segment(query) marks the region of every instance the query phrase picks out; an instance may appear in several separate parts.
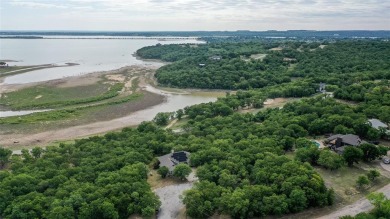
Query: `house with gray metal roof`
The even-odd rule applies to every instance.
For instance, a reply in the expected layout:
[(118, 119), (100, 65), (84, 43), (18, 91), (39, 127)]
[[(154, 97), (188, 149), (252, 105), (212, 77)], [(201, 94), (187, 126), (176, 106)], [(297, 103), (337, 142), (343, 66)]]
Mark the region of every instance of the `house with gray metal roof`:
[(158, 157), (159, 165), (159, 167), (165, 166), (166, 167), (169, 169), (169, 172), (171, 175), (174, 169), (177, 164), (182, 163), (189, 164), (190, 158), (190, 153), (186, 151), (173, 152), (173, 150), (171, 153)]
[(388, 125), (377, 119), (369, 119), (368, 122), (371, 126), (372, 127), (379, 130), (381, 128), (388, 129)]
[(325, 141), (329, 147), (339, 153), (342, 153), (344, 150), (346, 146), (359, 146), (362, 142), (362, 141), (359, 136), (351, 134), (341, 135), (343, 134), (337, 134), (327, 138)]

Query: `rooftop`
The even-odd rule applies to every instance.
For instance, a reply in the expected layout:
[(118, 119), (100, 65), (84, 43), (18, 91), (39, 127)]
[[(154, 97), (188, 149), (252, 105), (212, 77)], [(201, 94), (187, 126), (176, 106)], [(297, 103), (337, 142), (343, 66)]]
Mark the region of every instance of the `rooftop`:
[(346, 144), (350, 145), (357, 146), (361, 144), (361, 140), (359, 136), (351, 134), (344, 135), (338, 134), (331, 136), (328, 139), (327, 137), (327, 141), (331, 142), (337, 140), (339, 138), (341, 138), (343, 143)]
[(373, 128), (377, 129), (381, 128), (381, 127), (386, 129), (387, 127), (388, 129), (388, 125), (387, 125), (381, 121), (377, 119), (369, 119), (368, 121), (371, 125)]
[(160, 161), (160, 167), (165, 166), (170, 170), (168, 171), (173, 171), (176, 165), (180, 163), (188, 163), (189, 161), (189, 159), (190, 153), (185, 151), (178, 151), (180, 152), (175, 152), (171, 153), (158, 157), (159, 163)]

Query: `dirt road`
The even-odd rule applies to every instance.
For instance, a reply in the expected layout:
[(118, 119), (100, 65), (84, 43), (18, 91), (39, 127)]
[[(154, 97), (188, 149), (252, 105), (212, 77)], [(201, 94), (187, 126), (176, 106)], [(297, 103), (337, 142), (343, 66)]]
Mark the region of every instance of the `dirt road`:
[(192, 172), (187, 178), (187, 182), (179, 184), (171, 185), (160, 188), (155, 189), (154, 191), (159, 197), (161, 204), (160, 210), (157, 216), (158, 219), (170, 219), (179, 218), (180, 210), (183, 209), (184, 205), (179, 197), (183, 194), (183, 192), (192, 188), (194, 183), (198, 181), (198, 179), (195, 174), (195, 168)]
[[(337, 219), (342, 216), (349, 215), (354, 216), (362, 212), (367, 212), (373, 209), (374, 208), (372, 204), (365, 198), (363, 198), (350, 205), (344, 207), (330, 214), (325, 216), (319, 217), (316, 219)], [(390, 198), (390, 185), (387, 185), (375, 192), (384, 193), (386, 197)]]
[(185, 183), (176, 185), (172, 185), (161, 188), (155, 190), (155, 192), (159, 197), (162, 204), (159, 212), (157, 216), (157, 218), (162, 219), (172, 219), (177, 218), (180, 211), (184, 206), (180, 199), (180, 194), (181, 196), (183, 192), (192, 188), (193, 184), (192, 182), (187, 182), (189, 183)]

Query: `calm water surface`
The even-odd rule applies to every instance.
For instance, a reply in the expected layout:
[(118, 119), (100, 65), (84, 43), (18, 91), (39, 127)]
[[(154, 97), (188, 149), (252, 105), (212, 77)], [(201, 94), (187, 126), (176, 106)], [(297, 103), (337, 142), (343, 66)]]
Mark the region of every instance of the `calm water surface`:
[(130, 65), (151, 65), (158, 66), (162, 65), (161, 63), (138, 60), (133, 54), (142, 47), (156, 45), (157, 43), (164, 44), (195, 43), (203, 43), (203, 42), (191, 39), (183, 40), (165, 40), (163, 41), (155, 39), (0, 39), (0, 60), (14, 60), (18, 62), (9, 62), (8, 65), (30, 65), (49, 64), (62, 65), (66, 63), (77, 63), (80, 65), (39, 70), (4, 78), (4, 84), (20, 84), (58, 79), (69, 76), (75, 76), (92, 72), (111, 70)]
[[(133, 65), (162, 65), (161, 63), (153, 62), (147, 62), (136, 59), (133, 55), (135, 51), (142, 47), (154, 45), (158, 43), (164, 44), (181, 43), (203, 43), (195, 40), (183, 40), (161, 41), (153, 39), (129, 39), (125, 40), (121, 39), (0, 39), (0, 60), (16, 60), (19, 62), (8, 62), (12, 65), (64, 64), (65, 63), (78, 63), (81, 65), (40, 70), (29, 72), (5, 78), (4, 83), (9, 84), (15, 84), (45, 81), (69, 76), (73, 76), (98, 71), (117, 69), (124, 66)], [(210, 92), (206, 95), (197, 93), (185, 94), (173, 94), (155, 88), (148, 85), (145, 89), (151, 92), (166, 95), (167, 101), (163, 103), (147, 109), (138, 111), (130, 115), (123, 118), (131, 125), (135, 125), (147, 120), (152, 120), (158, 112), (172, 112), (185, 107), (196, 104), (215, 101), (221, 94), (217, 92)], [(37, 111), (0, 111), (0, 117), (4, 117), (30, 114)]]

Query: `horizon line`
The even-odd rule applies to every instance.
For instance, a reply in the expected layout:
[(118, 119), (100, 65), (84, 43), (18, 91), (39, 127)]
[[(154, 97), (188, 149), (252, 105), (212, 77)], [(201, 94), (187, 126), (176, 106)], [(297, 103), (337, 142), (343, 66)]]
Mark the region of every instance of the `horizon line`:
[(377, 29), (373, 30), (367, 29), (353, 29), (347, 30), (333, 29), (323, 30), (301, 29), (279, 30), (142, 30), (89, 30), (72, 30), (68, 29), (60, 30), (61, 29), (53, 30), (42, 30), (44, 29), (38, 30), (14, 30), (11, 29), (7, 30), (0, 30), (0, 32), (20, 32), (24, 31), (29, 32), (58, 32), (62, 31), (75, 32), (279, 32), (298, 31), (302, 31), (323, 32), (338, 31), (340, 32), (345, 31), (343, 32), (356, 31), (390, 31), (390, 29), (386, 30), (387, 29)]

